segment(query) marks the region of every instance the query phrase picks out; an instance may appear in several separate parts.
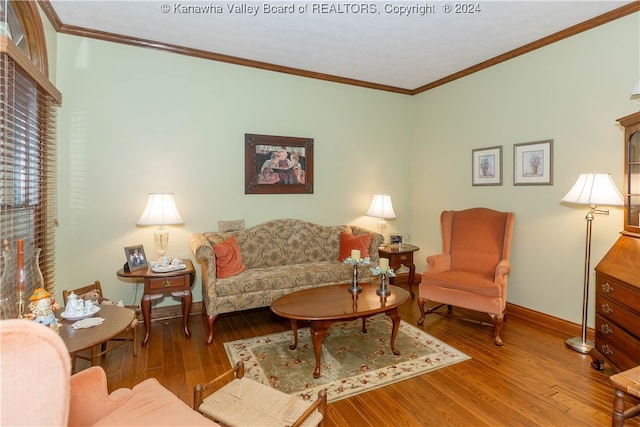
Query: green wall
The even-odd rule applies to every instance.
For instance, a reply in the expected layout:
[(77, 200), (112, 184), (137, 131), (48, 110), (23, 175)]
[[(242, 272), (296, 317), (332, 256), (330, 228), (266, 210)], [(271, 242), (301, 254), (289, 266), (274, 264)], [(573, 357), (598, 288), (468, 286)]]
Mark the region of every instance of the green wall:
[[(131, 303), (140, 296), (131, 284), (117, 280), (115, 273), (125, 263), (123, 247), (143, 243), (148, 256), (154, 256), (153, 228), (135, 227), (149, 192), (173, 192), (186, 225), (170, 228), (169, 255), (182, 258), (193, 257), (187, 242), (192, 233), (217, 230), (217, 221), (244, 218), (247, 227), (274, 218), (300, 218), (321, 224), (355, 224), (376, 230), (377, 220), (364, 215), (375, 192), (391, 193), (398, 219), (390, 223), (385, 233), (411, 230), (410, 183), (411, 97), (231, 65), (152, 50), (65, 35), (57, 35), (57, 86), (65, 97), (59, 113), (59, 228), (57, 236), (57, 290), (100, 279), (111, 298)], [(293, 195), (244, 195), (244, 137), (248, 133), (314, 138), (315, 194)], [(201, 300), (199, 279), (194, 291), (195, 300)], [(162, 304), (176, 304), (169, 297)]]
[[(575, 36), (414, 97), (414, 126), (412, 177), (413, 236), (422, 248), (421, 255), (441, 250), (441, 239), (437, 225), (441, 210), (480, 206), (513, 211), (516, 216), (512, 250), (512, 273), (509, 281), (508, 302), (575, 322), (581, 323), (585, 243), (586, 207), (563, 205), (560, 201), (582, 172), (610, 172), (618, 188), (623, 189), (623, 130), (615, 120), (638, 110), (637, 101), (630, 100), (631, 90), (640, 77), (640, 14), (634, 14)], [(513, 144), (554, 139), (554, 177), (552, 186), (513, 186)], [(503, 186), (481, 187), (471, 185), (471, 149), (503, 145)], [(593, 225), (592, 250), (592, 270), (615, 240), (623, 227), (622, 208), (612, 208), (609, 216), (596, 215)], [(589, 324), (593, 324), (593, 288)]]

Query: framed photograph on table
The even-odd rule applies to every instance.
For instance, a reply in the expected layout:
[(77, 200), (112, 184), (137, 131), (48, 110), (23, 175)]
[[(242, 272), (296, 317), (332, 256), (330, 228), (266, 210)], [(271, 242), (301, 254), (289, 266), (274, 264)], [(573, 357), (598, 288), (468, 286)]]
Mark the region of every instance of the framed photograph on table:
[(403, 242), (403, 236), (400, 234), (389, 234), (389, 244), (402, 244)]
[(143, 245), (136, 245), (134, 246), (129, 246), (124, 248), (127, 261), (127, 266), (130, 271), (135, 271), (145, 269), (149, 268), (148, 267), (146, 256), (144, 250)]
[(313, 152), (314, 140), (310, 138), (304, 138), (251, 134), (245, 134), (245, 194), (313, 194), (314, 160)]
[(495, 147), (490, 147), (472, 150), (472, 186), (498, 186), (502, 185), (502, 146), (493, 146)]
[(553, 140), (514, 144), (514, 185), (553, 185)]

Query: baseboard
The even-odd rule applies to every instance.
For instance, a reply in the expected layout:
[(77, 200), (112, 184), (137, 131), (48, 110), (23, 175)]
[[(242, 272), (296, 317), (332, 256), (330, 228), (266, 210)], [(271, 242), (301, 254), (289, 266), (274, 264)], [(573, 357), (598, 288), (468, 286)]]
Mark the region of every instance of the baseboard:
[[(160, 307), (152, 307), (151, 312), (151, 321), (157, 320), (168, 319), (182, 317), (182, 307), (180, 303), (175, 305), (166, 306)], [(203, 313), (204, 307), (203, 302), (193, 302), (191, 306), (189, 315), (198, 315)], [(142, 314), (140, 310), (137, 311), (139, 322), (143, 322)]]
[[(548, 330), (553, 330), (566, 335), (568, 337), (581, 336), (581, 326), (572, 322), (543, 313), (524, 307), (507, 302), (506, 311), (507, 318), (511, 316), (517, 317), (529, 323), (537, 325)], [(591, 328), (587, 328), (587, 338), (593, 340), (595, 336), (595, 331)]]

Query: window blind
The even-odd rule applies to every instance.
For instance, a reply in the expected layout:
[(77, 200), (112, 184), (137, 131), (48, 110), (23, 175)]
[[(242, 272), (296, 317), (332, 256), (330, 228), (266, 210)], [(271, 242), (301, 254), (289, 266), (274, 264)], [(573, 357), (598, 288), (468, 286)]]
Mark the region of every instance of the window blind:
[[(23, 238), (26, 255), (35, 248), (40, 248), (39, 266), (43, 276), (45, 288), (52, 293), (55, 289), (55, 244), (56, 204), (56, 107), (60, 102), (60, 95), (12, 41), (5, 37), (0, 37), (0, 242), (3, 250), (16, 250), (16, 241)], [(0, 285), (0, 296), (7, 299), (12, 303), (17, 300), (16, 278), (5, 278)], [(26, 299), (30, 296), (35, 286), (31, 283), (25, 283)], [(4, 255), (0, 263), (3, 274), (8, 266)], [(25, 267), (29, 260), (25, 259)]]

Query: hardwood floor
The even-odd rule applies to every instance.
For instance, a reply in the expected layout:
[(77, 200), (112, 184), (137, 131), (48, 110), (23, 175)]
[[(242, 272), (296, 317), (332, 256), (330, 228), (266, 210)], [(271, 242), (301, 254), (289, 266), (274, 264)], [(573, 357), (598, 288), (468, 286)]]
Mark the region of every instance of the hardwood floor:
[[(459, 320), (433, 315), (427, 316), (423, 327), (425, 331), (469, 355), (472, 359), (373, 391), (329, 404), (327, 426), (610, 426), (613, 391), (607, 378), (615, 372), (608, 364), (603, 372), (590, 367), (591, 357), (567, 349), (563, 341), (570, 335), (565, 331), (548, 330), (521, 317), (509, 315), (501, 335), (505, 344), (501, 347), (494, 346), (491, 328)], [(107, 372), (110, 391), (123, 387), (131, 387), (146, 378), (153, 377), (191, 406), (193, 385), (214, 377), (231, 367), (222, 344), (227, 341), (289, 330), (289, 322), (277, 317), (267, 309), (223, 315), (217, 319), (214, 344), (205, 346), (206, 326), (203, 316), (197, 315), (190, 317), (191, 339), (184, 339), (180, 318), (152, 322), (151, 338), (147, 347), (139, 349), (135, 358), (130, 345), (119, 348), (102, 357), (99, 363)], [(399, 309), (403, 319), (415, 326), (419, 315), (415, 301), (411, 300)], [(627, 421), (627, 426), (640, 426), (640, 419)], [(640, 403), (637, 399), (627, 398), (626, 406)], [(83, 369), (83, 361), (79, 360), (77, 369)], [(485, 320), (484, 315), (476, 314), (476, 318)]]

